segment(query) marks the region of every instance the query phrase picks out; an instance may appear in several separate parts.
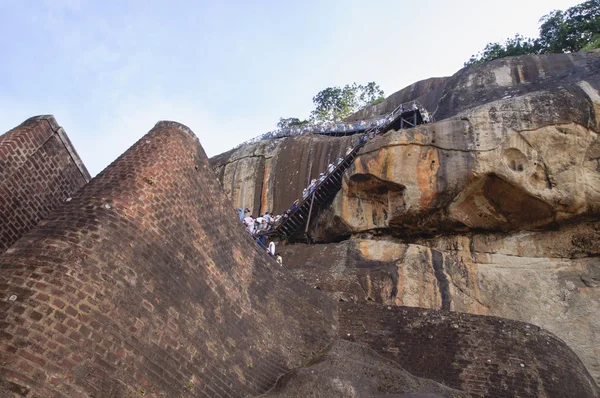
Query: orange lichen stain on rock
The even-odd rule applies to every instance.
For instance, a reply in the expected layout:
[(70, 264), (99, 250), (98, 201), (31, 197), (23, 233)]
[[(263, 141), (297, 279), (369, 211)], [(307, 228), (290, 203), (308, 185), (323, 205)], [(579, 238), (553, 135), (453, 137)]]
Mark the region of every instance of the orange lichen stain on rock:
[(406, 292), (405, 291), (406, 277), (405, 272), (405, 268), (399, 265), (397, 268), (397, 291), (396, 296), (394, 299), (394, 304), (399, 306), (404, 305), (403, 298)]
[(426, 209), (430, 207), (436, 195), (437, 172), (439, 169), (439, 155), (436, 148), (427, 148), (423, 147), (420, 152), (419, 160), (417, 164), (417, 181), (421, 195), (419, 203), (422, 209)]
[[(355, 197), (351, 197), (348, 195), (341, 195), (341, 218), (350, 226), (364, 225), (368, 229), (375, 227), (374, 222), (371, 216), (366, 216), (373, 214), (372, 205), (367, 201), (363, 201)], [(376, 155), (370, 154), (360, 156), (356, 159), (352, 168), (348, 171), (346, 175), (367, 174), (372, 174), (377, 176), (381, 176), (381, 170), (386, 158), (386, 150), (381, 150)], [(345, 179), (342, 188), (342, 192), (348, 192), (348, 187)]]
[[(430, 264), (431, 255), (429, 249), (419, 245), (408, 245), (405, 256), (397, 265), (398, 269), (397, 271), (398, 279), (396, 287), (398, 292), (393, 304), (407, 306), (437, 309), (441, 307), (441, 298), (439, 294), (433, 270)], [(429, 259), (425, 264), (421, 262), (425, 258)]]
[(382, 172), (385, 164), (387, 164), (389, 151), (388, 148), (383, 148), (374, 154), (369, 154), (361, 159), (360, 158), (354, 163), (355, 169), (355, 173), (359, 173), (364, 174), (369, 173), (381, 178), (383, 178)]
[[(449, 274), (452, 284), (450, 285), (453, 298), (452, 303), (452, 310), (461, 311), (482, 315), (489, 315), (489, 308), (481, 303), (481, 293), (479, 287), (478, 265), (472, 261), (473, 255), (470, 248), (470, 238), (463, 236), (458, 236), (456, 242), (457, 251), (456, 254), (456, 263), (452, 267), (459, 270), (463, 277), (457, 279), (455, 275)], [(463, 308), (457, 307), (457, 295), (463, 294), (462, 301), (469, 308)]]
[(413, 142), (418, 144), (429, 143), (430, 139), (431, 138), (427, 135), (422, 134), (424, 133), (418, 132), (414, 134), (413, 138)]
[(406, 244), (399, 244), (387, 241), (381, 241), (363, 240), (358, 243), (358, 248), (364, 258), (370, 260), (389, 262), (397, 261), (402, 259), (406, 251)]
[(261, 196), (261, 213), (265, 213), (267, 211), (273, 211), (273, 195), (270, 194), (270, 179), (272, 175), (274, 175), (272, 168), (272, 159), (266, 159), (265, 164), (263, 178)]

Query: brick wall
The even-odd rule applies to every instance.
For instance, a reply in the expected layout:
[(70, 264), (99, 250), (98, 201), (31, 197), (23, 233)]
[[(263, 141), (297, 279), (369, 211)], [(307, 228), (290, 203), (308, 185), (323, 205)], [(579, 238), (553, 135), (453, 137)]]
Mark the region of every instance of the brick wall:
[(500, 318), (406, 307), (371, 305), (340, 304), (339, 331), (341, 338), (366, 344), (382, 355), (397, 362), (405, 369), (414, 375), (432, 379), (476, 396), (497, 397), (568, 397), (579, 398), (600, 396), (600, 391), (580, 360), (566, 344), (548, 332), (538, 327), (524, 323)]
[(39, 116), (27, 120), (19, 126), (0, 136), (0, 253), (3, 252), (49, 214), (54, 209), (70, 197), (91, 178), (65, 133), (52, 116)]
[(42, 397), (191, 396), (243, 396), (260, 394), (270, 388), (281, 374), (304, 363), (336, 336), (335, 304), (323, 294), (296, 281), (257, 248), (244, 231), (235, 214), (232, 203), (225, 198), (198, 141), (187, 128), (172, 122), (161, 122), (144, 137), (13, 246), (0, 257), (0, 392)]

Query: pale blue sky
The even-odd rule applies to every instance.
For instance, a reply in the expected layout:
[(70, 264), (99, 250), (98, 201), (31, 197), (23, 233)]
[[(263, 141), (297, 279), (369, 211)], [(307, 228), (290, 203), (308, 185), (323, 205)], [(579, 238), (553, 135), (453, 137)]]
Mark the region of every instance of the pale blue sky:
[(383, 0), (375, 1), (332, 0), (276, 1), (171, 1), (0, 0), (0, 132), (5, 132), (31, 116), (52, 113), (66, 131), (93, 176), (99, 172), (149, 130), (159, 120), (175, 120), (192, 127), (209, 156), (220, 153), (247, 139), (273, 129), (279, 117), (306, 117), (312, 108), (311, 98), (324, 87), (355, 82), (377, 81), (388, 95), (420, 79), (454, 74), (471, 55), (491, 41), (501, 41), (517, 32), (536, 37), (539, 17), (554, 9), (565, 9), (580, 2), (563, 0), (445, 1), (428, 0), (418, 1)]

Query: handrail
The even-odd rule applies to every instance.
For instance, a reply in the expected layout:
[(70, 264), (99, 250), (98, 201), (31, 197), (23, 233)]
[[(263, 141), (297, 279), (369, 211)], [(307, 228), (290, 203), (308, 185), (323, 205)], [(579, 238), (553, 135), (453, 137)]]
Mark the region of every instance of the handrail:
[[(361, 147), (366, 144), (367, 141), (362, 139), (362, 136), (358, 141), (346, 155), (341, 162), (338, 163), (332, 171), (327, 173), (327, 177), (323, 180), (318, 182), (307, 196), (302, 198), (294, 210), (288, 214), (286, 218), (281, 220), (275, 225), (259, 234), (268, 234), (277, 233), (277, 229), (279, 228), (292, 218), (304, 205), (310, 198), (315, 196), (320, 187), (327, 183), (330, 177), (344, 165), (350, 157), (354, 156), (355, 152)], [(375, 132), (375, 135), (393, 123), (398, 115), (403, 113), (403, 105), (402, 103), (384, 117), (385, 122), (384, 124), (372, 127), (364, 131), (363, 137), (367, 137), (371, 132)], [(418, 104), (418, 108), (423, 109), (417, 101), (413, 101), (413, 104)]]
[[(349, 133), (356, 134), (362, 132), (366, 133), (372, 131), (372, 129), (381, 127), (378, 123), (383, 120), (387, 121), (390, 116), (395, 116), (394, 113), (401, 110), (404, 105), (407, 111), (412, 110), (412, 106), (416, 104), (418, 108), (427, 111), (418, 101), (414, 100), (399, 105), (389, 113), (380, 117), (351, 122), (331, 122), (320, 124), (311, 125), (304, 127), (292, 127), (285, 129), (280, 129), (271, 131), (252, 138), (235, 146), (233, 150), (245, 145), (258, 142), (264, 140), (282, 138), (300, 135), (309, 134), (329, 135), (342, 134), (346, 135)], [(333, 126), (326, 132), (321, 131), (327, 125)], [(339, 130), (334, 128), (341, 125), (345, 127)], [(428, 113), (431, 122), (433, 120), (433, 115)], [(390, 124), (388, 122), (383, 125)]]

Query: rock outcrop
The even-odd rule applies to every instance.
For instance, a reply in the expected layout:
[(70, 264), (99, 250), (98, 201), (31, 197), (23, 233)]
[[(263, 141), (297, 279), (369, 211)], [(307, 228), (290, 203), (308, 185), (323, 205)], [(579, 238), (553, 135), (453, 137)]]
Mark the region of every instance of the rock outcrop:
[(415, 377), (398, 366), (395, 361), (385, 358), (366, 346), (344, 340), (336, 342), (305, 367), (297, 369), (281, 378), (271, 392), (264, 397), (299, 398), (320, 396), (335, 397), (371, 397), (389, 393), (398, 394), (420, 394), (417, 396), (455, 398), (469, 395), (459, 390), (452, 389), (431, 380)]
[(318, 290), (330, 293), (337, 301), (364, 303), (372, 302), (384, 304), (438, 309), (496, 316), (524, 321), (543, 327), (565, 340), (586, 364), (591, 373), (600, 373), (600, 316), (600, 267), (597, 262), (600, 251), (600, 222), (584, 222), (569, 225), (553, 231), (450, 235), (427, 239), (417, 239), (409, 243), (387, 237), (348, 240), (340, 243), (316, 245), (297, 244), (280, 247), (280, 253), (293, 274)]
[(205, 154), (191, 130), (176, 122), (159, 122), (148, 134), (0, 256), (0, 397), (19, 396), (42, 397), (199, 397), (231, 397), (267, 394), (283, 396), (314, 395), (363, 396), (400, 394), (451, 397), (484, 396), (504, 397), (523, 396), (600, 397), (600, 391), (581, 361), (567, 345), (548, 332), (529, 324), (483, 316), (379, 304), (342, 303), (295, 278), (289, 270), (281, 267), (248, 237), (211, 171)]
[[(388, 133), (370, 140), (345, 174), (343, 186), (331, 204), (319, 210), (308, 232), (313, 241), (332, 244), (307, 248), (298, 245), (285, 247), (286, 263), (293, 265), (295, 274), (342, 300), (367, 301), (488, 314), (534, 323), (555, 333), (575, 350), (593, 374), (600, 381), (600, 339), (598, 230), (600, 211), (600, 52), (506, 58), (463, 70), (448, 78), (430, 80), (418, 94), (428, 98), (428, 108), (435, 109), (436, 123)], [(266, 169), (245, 168), (237, 159), (244, 152), (266, 157), (271, 164), (304, 173), (327, 162), (322, 157), (303, 160), (296, 154), (308, 152), (305, 148), (348, 145), (341, 139), (307, 136), (264, 142), (219, 156), (211, 161), (229, 193), (243, 188), (252, 194), (235, 196), (236, 206), (254, 206), (255, 212), (286, 208), (300, 193), (307, 181), (289, 174), (282, 180)], [(356, 116), (375, 115), (393, 107), (397, 100), (391, 99)], [(232, 169), (236, 175), (255, 176), (271, 185), (245, 183), (253, 179), (234, 177)], [(262, 199), (250, 204), (249, 197)], [(284, 189), (286, 197), (274, 193)]]
[(263, 214), (268, 211), (279, 214), (286, 210), (313, 178), (318, 178), (320, 172), (324, 171), (329, 163), (344, 155), (348, 147), (352, 146), (357, 137), (344, 137), (334, 138), (310, 135), (291, 137), (275, 141), (264, 141), (224, 153), (211, 159), (211, 164), (215, 169), (226, 193), (232, 200), (236, 207), (249, 208), (254, 215)]
[(357, 112), (346, 119), (348, 121), (364, 120), (374, 118), (380, 115), (388, 114), (397, 108), (401, 104), (405, 104), (411, 101), (416, 101), (429, 110), (433, 112), (437, 107), (440, 98), (448, 80), (448, 77), (441, 77), (427, 79), (417, 82), (392, 94), (379, 104), (367, 107)]

